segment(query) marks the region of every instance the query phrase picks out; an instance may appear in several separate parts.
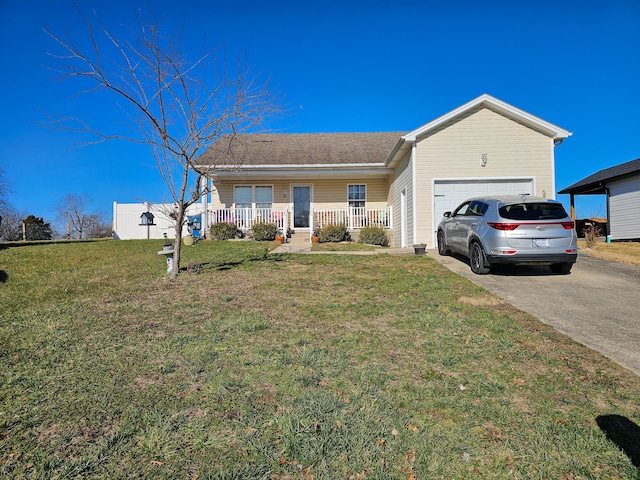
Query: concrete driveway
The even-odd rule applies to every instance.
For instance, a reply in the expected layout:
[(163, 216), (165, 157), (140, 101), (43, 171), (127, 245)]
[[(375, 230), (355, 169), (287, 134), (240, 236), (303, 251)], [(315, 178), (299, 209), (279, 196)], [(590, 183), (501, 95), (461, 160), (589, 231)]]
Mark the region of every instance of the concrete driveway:
[(454, 272), (463, 276), (520, 309), (531, 314), (577, 341), (603, 354), (640, 375), (640, 268), (581, 255), (569, 275), (555, 275), (546, 267), (504, 267), (485, 276), (473, 275), (464, 256), (441, 257), (436, 250), (429, 250), (429, 255)]

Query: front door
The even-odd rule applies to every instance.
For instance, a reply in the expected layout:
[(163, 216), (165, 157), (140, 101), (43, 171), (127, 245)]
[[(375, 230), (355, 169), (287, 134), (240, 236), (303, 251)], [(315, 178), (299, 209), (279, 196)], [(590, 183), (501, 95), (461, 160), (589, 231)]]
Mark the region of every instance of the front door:
[(309, 220), (310, 214), (311, 192), (311, 186), (293, 186), (293, 196), (292, 194), (293, 202), (293, 228), (309, 228), (310, 226)]

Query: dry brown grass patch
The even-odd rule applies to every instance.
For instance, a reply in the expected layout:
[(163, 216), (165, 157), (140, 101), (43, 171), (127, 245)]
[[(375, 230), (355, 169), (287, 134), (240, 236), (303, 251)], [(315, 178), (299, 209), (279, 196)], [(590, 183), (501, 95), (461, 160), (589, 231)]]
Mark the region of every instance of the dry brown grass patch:
[(481, 295), (472, 297), (465, 296), (459, 297), (458, 301), (463, 304), (468, 305), (474, 306), (493, 307), (503, 307), (507, 305), (507, 303), (501, 299), (490, 295)]
[(578, 244), (582, 252), (590, 256), (632, 265), (640, 266), (640, 242), (614, 242), (610, 243), (602, 242), (598, 242), (590, 248), (586, 248), (586, 242), (581, 239)]

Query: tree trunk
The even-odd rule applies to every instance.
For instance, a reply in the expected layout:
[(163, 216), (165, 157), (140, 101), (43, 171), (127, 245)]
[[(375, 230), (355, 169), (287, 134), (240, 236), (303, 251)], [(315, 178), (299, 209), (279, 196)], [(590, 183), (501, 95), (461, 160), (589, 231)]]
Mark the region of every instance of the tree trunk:
[(185, 213), (183, 208), (176, 211), (175, 228), (175, 237), (173, 259), (173, 266), (172, 271), (170, 275), (170, 280), (175, 280), (179, 273), (180, 269), (181, 247), (182, 243), (181, 240), (182, 230)]

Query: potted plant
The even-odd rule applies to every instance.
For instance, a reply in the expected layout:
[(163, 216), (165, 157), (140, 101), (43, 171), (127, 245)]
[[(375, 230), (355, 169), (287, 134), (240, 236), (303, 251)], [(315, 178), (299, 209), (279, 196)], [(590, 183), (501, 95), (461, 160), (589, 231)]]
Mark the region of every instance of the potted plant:
[(314, 243), (319, 243), (320, 237), (320, 226), (318, 225), (316, 225), (313, 230), (311, 237), (311, 242)]
[(414, 244), (413, 246), (416, 255), (424, 255), (426, 251), (426, 244)]

